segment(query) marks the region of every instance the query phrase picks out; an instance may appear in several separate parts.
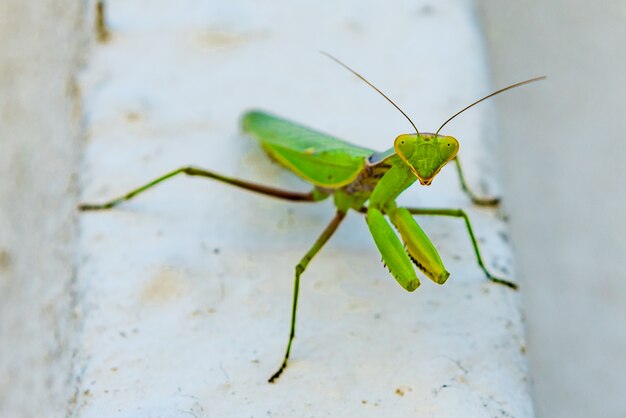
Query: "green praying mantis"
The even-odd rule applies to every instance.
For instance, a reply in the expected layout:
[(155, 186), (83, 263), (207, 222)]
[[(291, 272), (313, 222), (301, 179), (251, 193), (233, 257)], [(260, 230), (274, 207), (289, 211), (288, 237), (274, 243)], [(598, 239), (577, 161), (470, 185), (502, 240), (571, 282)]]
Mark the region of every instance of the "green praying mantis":
[(486, 267), (468, 216), (463, 210), (446, 208), (440, 209), (400, 207), (396, 204), (397, 197), (417, 180), (424, 186), (430, 185), (434, 178), (447, 163), (454, 161), (462, 188), (474, 204), (485, 206), (496, 206), (499, 199), (477, 197), (467, 185), (458, 157), (459, 143), (454, 137), (439, 134), (442, 128), (455, 117), (475, 105), (501, 92), (545, 78), (538, 77), (508, 86), (488, 95), (464, 108), (445, 121), (434, 134), (419, 132), (409, 117), (388, 97), (358, 73), (331, 55), (323, 53), (373, 88), (402, 113), (414, 129), (416, 133), (398, 135), (390, 149), (379, 152), (355, 145), (261, 111), (249, 111), (242, 116), (242, 130), (255, 138), (269, 157), (311, 184), (314, 188), (307, 193), (284, 190), (229, 177), (204, 169), (188, 166), (169, 172), (119, 197), (102, 204), (80, 204), (79, 210), (86, 211), (110, 209), (179, 174), (204, 177), (274, 198), (299, 202), (318, 202), (332, 196), (336, 210), (333, 218), (295, 268), (294, 286), (289, 336), (282, 363), (268, 381), (273, 384), (286, 368), (294, 339), (300, 278), (310, 262), (331, 237), (350, 210), (364, 214), (370, 232), (386, 266), (399, 285), (411, 293), (421, 285), (414, 267), (437, 284), (444, 284), (450, 275), (433, 244), (415, 220), (414, 215), (455, 217), (463, 219), (479, 266), (490, 281), (516, 289), (516, 284), (492, 274)]

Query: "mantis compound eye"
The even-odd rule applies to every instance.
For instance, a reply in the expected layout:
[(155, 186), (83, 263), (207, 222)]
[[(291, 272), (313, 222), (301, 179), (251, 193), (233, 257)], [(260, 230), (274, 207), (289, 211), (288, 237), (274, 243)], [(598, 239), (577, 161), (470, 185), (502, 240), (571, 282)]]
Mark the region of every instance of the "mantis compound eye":
[(397, 137), (394, 142), (394, 147), (396, 151), (401, 158), (406, 161), (412, 158), (417, 146), (417, 139), (415, 134), (404, 134)]
[(437, 137), (438, 141), (439, 151), (444, 164), (448, 162), (454, 158), (458, 152), (459, 148), (459, 143), (454, 137), (448, 136)]

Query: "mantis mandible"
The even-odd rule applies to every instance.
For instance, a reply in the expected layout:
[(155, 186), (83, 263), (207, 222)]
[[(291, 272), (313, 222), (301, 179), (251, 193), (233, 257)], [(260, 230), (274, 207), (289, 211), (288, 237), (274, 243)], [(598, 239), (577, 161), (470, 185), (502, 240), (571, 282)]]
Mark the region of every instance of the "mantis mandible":
[[(454, 137), (438, 134), (443, 127), (462, 112), (495, 95), (510, 89), (545, 78), (537, 77), (508, 86), (486, 96), (464, 108), (445, 121), (434, 134), (419, 132), (409, 117), (388, 97), (358, 73), (331, 55), (323, 53), (373, 88), (401, 112), (414, 128), (415, 133), (398, 135), (390, 149), (380, 153), (355, 145), (261, 111), (247, 111), (242, 118), (242, 130), (255, 138), (269, 157), (313, 185), (313, 190), (307, 193), (284, 190), (229, 177), (204, 169), (188, 166), (169, 172), (117, 198), (102, 204), (80, 204), (79, 210), (86, 211), (110, 209), (179, 174), (204, 177), (274, 198), (299, 202), (319, 202), (332, 195), (336, 209), (334, 217), (296, 266), (289, 336), (282, 363), (268, 381), (273, 384), (286, 368), (294, 338), (300, 278), (310, 262), (331, 237), (350, 210), (364, 214), (370, 232), (386, 266), (399, 285), (411, 293), (421, 285), (414, 267), (437, 284), (444, 284), (450, 275), (446, 269), (435, 247), (415, 220), (414, 215), (455, 217), (463, 219), (479, 266), (490, 281), (516, 289), (516, 284), (492, 274), (486, 267), (468, 216), (463, 210), (446, 208), (441, 209), (397, 207), (396, 198), (417, 180), (424, 186), (430, 185), (434, 178), (447, 163), (454, 161), (462, 189), (475, 205), (496, 206), (499, 199), (477, 197), (467, 185), (458, 157), (459, 143)], [(393, 231), (387, 217), (399, 234)]]

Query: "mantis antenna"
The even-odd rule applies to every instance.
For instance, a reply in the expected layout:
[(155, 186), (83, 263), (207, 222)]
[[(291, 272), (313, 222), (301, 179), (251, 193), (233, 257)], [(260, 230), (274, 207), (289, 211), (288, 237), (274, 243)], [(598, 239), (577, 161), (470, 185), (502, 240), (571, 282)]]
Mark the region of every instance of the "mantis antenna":
[(335, 57), (328, 53), (324, 51), (318, 51), (322, 54), (326, 56), (340, 65), (352, 73), (371, 87), (381, 95), (394, 106), (397, 110), (401, 112), (404, 117), (408, 120), (415, 130), (419, 136), (419, 132), (415, 125), (405, 112), (397, 105), (387, 96), (371, 83), (366, 79), (354, 70), (344, 63)]
[(540, 76), (510, 85), (494, 92), (472, 103), (456, 113), (444, 122), (435, 133), (436, 137), (443, 127), (453, 119), (465, 111), (485, 100), (505, 91), (527, 84), (533, 82), (541, 80), (546, 79), (546, 76)]

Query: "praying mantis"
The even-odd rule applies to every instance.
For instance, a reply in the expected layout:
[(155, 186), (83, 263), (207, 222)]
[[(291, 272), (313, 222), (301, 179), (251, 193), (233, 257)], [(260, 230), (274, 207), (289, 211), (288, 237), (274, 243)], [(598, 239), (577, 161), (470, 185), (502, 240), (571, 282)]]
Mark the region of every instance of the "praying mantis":
[(101, 204), (80, 204), (79, 211), (90, 211), (111, 209), (167, 180), (182, 174), (208, 178), (246, 190), (278, 199), (300, 202), (319, 202), (332, 196), (336, 210), (333, 218), (295, 267), (294, 285), (289, 336), (282, 363), (268, 381), (274, 383), (287, 367), (295, 332), (300, 279), (310, 262), (332, 236), (348, 213), (352, 211), (365, 215), (366, 223), (386, 267), (401, 287), (410, 292), (416, 290), (420, 284), (415, 267), (425, 276), (438, 284), (444, 284), (450, 275), (434, 245), (415, 220), (414, 215), (437, 216), (461, 218), (464, 222), (479, 266), (489, 281), (515, 289), (518, 285), (506, 279), (498, 277), (488, 270), (483, 259), (470, 221), (465, 211), (451, 208), (415, 208), (398, 206), (395, 201), (403, 191), (417, 181), (423, 186), (428, 186), (447, 163), (454, 162), (463, 191), (475, 205), (497, 206), (499, 199), (477, 197), (467, 185), (458, 156), (459, 142), (453, 137), (440, 134), (441, 129), (458, 115), (486, 99), (510, 89), (543, 79), (544, 75), (517, 83), (496, 91), (470, 104), (445, 121), (435, 133), (419, 132), (412, 120), (387, 96), (357, 72), (330, 54), (323, 53), (366, 83), (386, 99), (409, 121), (416, 132), (397, 136), (389, 150), (379, 152), (347, 142), (262, 111), (247, 111), (242, 118), (242, 130), (256, 139), (269, 157), (312, 185), (312, 190), (306, 193), (290, 191), (229, 177), (209, 170), (190, 166), (185, 166), (167, 173), (119, 197)]

